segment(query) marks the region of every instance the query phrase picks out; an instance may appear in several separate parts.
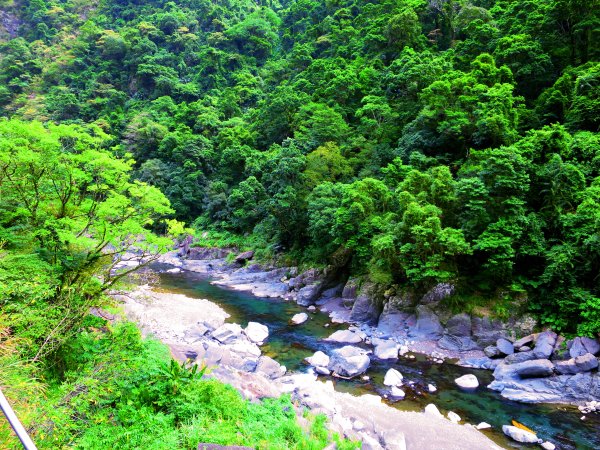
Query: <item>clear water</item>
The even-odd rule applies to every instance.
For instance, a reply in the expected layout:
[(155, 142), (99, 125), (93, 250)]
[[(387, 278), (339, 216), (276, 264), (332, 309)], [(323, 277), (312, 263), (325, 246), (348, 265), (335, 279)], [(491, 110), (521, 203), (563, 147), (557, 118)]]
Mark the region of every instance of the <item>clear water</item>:
[[(406, 399), (392, 404), (400, 410), (421, 410), (427, 403), (433, 403), (443, 411), (455, 411), (467, 422), (476, 424), (483, 421), (490, 423), (493, 428), (484, 432), (502, 446), (512, 448), (527, 448), (508, 439), (501, 433), (501, 427), (514, 419), (535, 430), (540, 438), (551, 441), (560, 449), (600, 449), (600, 417), (591, 415), (584, 421), (579, 420), (581, 415), (575, 407), (550, 405), (528, 405), (506, 400), (485, 387), (492, 378), (489, 371), (477, 371), (447, 364), (436, 364), (418, 356), (415, 360), (403, 359), (393, 363), (374, 361), (367, 374), (371, 378), (367, 381), (357, 380), (348, 381), (333, 379), (337, 390), (354, 394), (371, 393), (386, 393), (382, 383), (385, 372), (392, 366), (404, 375), (405, 382), (412, 382), (411, 387), (403, 386), (407, 394)], [(269, 328), (270, 336), (266, 345), (262, 348), (264, 353), (272, 357), (292, 371), (307, 371), (307, 366), (301, 361), (318, 350), (327, 351), (336, 346), (320, 340), (335, 331), (335, 326), (325, 327), (329, 320), (327, 315), (319, 313), (310, 314), (310, 320), (299, 326), (291, 326), (287, 323), (293, 315), (306, 310), (293, 303), (278, 299), (258, 298), (249, 293), (236, 291), (210, 284), (210, 279), (203, 275), (188, 272), (160, 274), (161, 288), (167, 291), (184, 294), (191, 297), (208, 299), (218, 304), (231, 315), (230, 321), (244, 326), (250, 321), (260, 322)], [(458, 389), (452, 380), (466, 373), (475, 373), (482, 385), (476, 392), (468, 392)], [(432, 394), (428, 393), (426, 387), (428, 383), (434, 384), (438, 390)]]

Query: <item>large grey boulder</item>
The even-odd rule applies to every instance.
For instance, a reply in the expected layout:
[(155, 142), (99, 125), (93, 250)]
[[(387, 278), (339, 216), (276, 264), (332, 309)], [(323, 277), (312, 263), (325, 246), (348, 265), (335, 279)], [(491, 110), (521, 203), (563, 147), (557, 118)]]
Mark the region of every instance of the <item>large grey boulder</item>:
[(584, 355), (588, 353), (595, 355), (600, 352), (600, 345), (597, 340), (586, 337), (576, 337), (573, 341), (569, 350), (570, 356), (573, 358)]
[(554, 371), (554, 364), (546, 359), (537, 359), (511, 365), (512, 371), (518, 376), (522, 378), (537, 377), (546, 377), (552, 375)]
[(521, 352), (512, 354), (508, 356), (504, 359), (504, 363), (507, 364), (515, 364), (536, 359), (536, 356), (535, 356), (533, 351), (524, 351), (526, 352)]
[(296, 297), (296, 301), (299, 305), (304, 306), (309, 306), (315, 303), (318, 297), (319, 293), (319, 285), (309, 285), (301, 288), (298, 292)]
[(590, 371), (597, 368), (599, 364), (598, 360), (595, 356), (590, 353), (586, 353), (586, 354), (572, 358), (566, 361), (560, 361), (555, 363), (556, 371), (560, 374), (575, 374)]
[(530, 344), (533, 344), (535, 339), (536, 335), (532, 334), (530, 334), (519, 339), (514, 342), (514, 347), (518, 349), (524, 346), (530, 346)]
[(383, 311), (378, 319), (377, 330), (384, 335), (389, 336), (403, 332), (407, 325), (407, 321), (411, 318), (410, 314), (396, 309), (388, 303), (384, 307)]
[(499, 338), (506, 337), (506, 333), (503, 324), (497, 320), (492, 320), (487, 317), (482, 318), (474, 317), (472, 320), (472, 330), (473, 338), (478, 345), (483, 348), (490, 345), (494, 345)]
[(536, 344), (533, 350), (534, 356), (538, 359), (547, 359), (552, 355), (557, 338), (557, 334), (551, 331), (546, 331), (539, 334), (537, 338)]
[(328, 369), (334, 372), (334, 374), (343, 377), (351, 378), (364, 373), (368, 368), (370, 364), (370, 357), (365, 353), (367, 352), (357, 347), (349, 346), (345, 346), (335, 350), (331, 353)]
[(505, 356), (500, 351), (495, 345), (491, 345), (484, 348), (484, 354), (489, 358), (497, 358)]
[(329, 365), (330, 359), (328, 355), (321, 351), (316, 351), (313, 356), (305, 358), (305, 361), (309, 364), (314, 367), (326, 367)]
[(501, 353), (508, 356), (514, 353), (514, 347), (512, 343), (508, 340), (504, 338), (499, 338), (496, 343), (496, 346)]
[(467, 337), (471, 336), (472, 328), (471, 317), (466, 313), (462, 313), (454, 316), (449, 319), (446, 325), (445, 333), (453, 336), (462, 337)]
[(348, 330), (339, 330), (336, 331), (328, 337), (324, 339), (325, 341), (339, 343), (354, 344), (362, 342), (362, 340), (360, 336), (352, 331)]
[(415, 338), (433, 340), (439, 340), (443, 334), (443, 328), (437, 315), (428, 307), (420, 304), (416, 309), (417, 319), (415, 326), (409, 331), (409, 336)]
[(538, 443), (538, 439), (537, 435), (528, 431), (514, 426), (504, 425), (502, 428), (504, 434), (508, 436), (514, 440), (521, 443)]
[(243, 331), (240, 325), (237, 324), (227, 323), (214, 330), (211, 334), (212, 337), (223, 344), (230, 344), (240, 339)]
[(243, 264), (247, 261), (251, 260), (254, 256), (254, 251), (247, 251), (237, 255), (234, 260), (237, 263)]
[(380, 310), (377, 304), (377, 288), (375, 284), (371, 283), (364, 283), (361, 287), (352, 308), (350, 320), (356, 322), (363, 322), (371, 324), (375, 324), (377, 322), (380, 312)]

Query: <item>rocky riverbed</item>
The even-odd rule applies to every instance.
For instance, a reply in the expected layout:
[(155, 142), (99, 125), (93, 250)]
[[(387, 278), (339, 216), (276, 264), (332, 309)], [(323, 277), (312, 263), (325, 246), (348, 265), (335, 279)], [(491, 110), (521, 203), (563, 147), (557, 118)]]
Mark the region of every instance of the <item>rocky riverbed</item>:
[(312, 413), (323, 413), (329, 418), (332, 430), (348, 438), (361, 441), (364, 449), (496, 449), (500, 447), (469, 424), (461, 425), (441, 415), (432, 404), (425, 413), (399, 411), (385, 404), (379, 396), (371, 395), (356, 396), (335, 391), (332, 381), (319, 381), (315, 373), (286, 373), (286, 369), (271, 358), (262, 353), (260, 346), (268, 337), (268, 330), (260, 324), (251, 322), (244, 328), (234, 323), (226, 323), (228, 315), (222, 308), (208, 301), (155, 290), (147, 286), (141, 286), (132, 292), (115, 296), (123, 305), (127, 317), (139, 324), (145, 334), (157, 337), (168, 345), (177, 359), (203, 361), (213, 368), (211, 375), (234, 386), (247, 398), (252, 400), (289, 393), (297, 404), (300, 419), (303, 408), (309, 408)]
[(492, 370), (496, 380), (488, 386), (509, 399), (522, 402), (569, 403), (581, 406), (600, 399), (600, 377), (597, 357), (600, 353), (600, 344), (596, 339), (578, 338), (568, 341), (552, 332), (534, 333), (535, 320), (527, 315), (505, 323), (487, 318), (473, 317), (465, 313), (452, 315), (443, 305), (443, 300), (453, 294), (453, 285), (440, 283), (419, 299), (412, 294), (391, 288), (385, 290), (375, 284), (341, 276), (339, 268), (333, 265), (323, 270), (311, 269), (301, 273), (294, 267), (266, 267), (252, 262), (253, 252), (246, 252), (237, 256), (233, 263), (226, 263), (227, 250), (191, 248), (187, 259), (180, 259), (174, 252), (163, 257), (163, 261), (186, 270), (208, 274), (216, 279), (215, 283), (234, 289), (247, 291), (259, 297), (279, 297), (309, 308), (316, 308), (330, 315), (332, 323), (353, 323), (353, 327), (337, 342), (370, 345), (377, 358), (397, 358), (408, 352), (425, 354), (437, 362), (447, 361), (465, 367)]

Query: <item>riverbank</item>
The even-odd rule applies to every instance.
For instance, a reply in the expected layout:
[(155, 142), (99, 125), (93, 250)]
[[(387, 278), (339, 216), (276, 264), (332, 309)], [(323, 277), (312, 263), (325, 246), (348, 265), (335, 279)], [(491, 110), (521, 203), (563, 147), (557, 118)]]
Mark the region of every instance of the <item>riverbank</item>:
[(137, 322), (145, 334), (153, 334), (167, 344), (176, 358), (182, 360), (192, 357), (217, 366), (210, 375), (233, 386), (249, 399), (278, 396), (284, 393), (290, 393), (294, 402), (299, 406), (299, 413), (306, 407), (314, 413), (324, 413), (330, 421), (333, 430), (343, 436), (363, 442), (363, 448), (468, 449), (500, 448), (470, 425), (457, 425), (444, 418), (430, 414), (400, 411), (383, 403), (380, 397), (373, 395), (353, 396), (347, 393), (336, 392), (331, 381), (320, 382), (314, 374), (287, 374), (274, 360), (262, 354), (259, 347), (239, 325), (224, 323), (228, 315), (221, 308), (205, 300), (189, 298), (144, 287), (140, 287), (125, 296), (116, 296), (123, 304), (128, 318)]

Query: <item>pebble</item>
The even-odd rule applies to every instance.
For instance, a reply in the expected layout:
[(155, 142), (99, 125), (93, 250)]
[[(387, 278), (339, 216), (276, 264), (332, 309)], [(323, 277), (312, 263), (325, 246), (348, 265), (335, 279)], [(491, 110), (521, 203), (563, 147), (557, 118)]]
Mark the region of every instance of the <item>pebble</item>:
[(437, 389), (434, 385), (430, 384), (428, 384), (428, 391), (431, 393), (433, 393), (437, 391)]
[(457, 424), (462, 420), (460, 416), (456, 413), (452, 411), (449, 411), (447, 414), (448, 419), (452, 422), (456, 424)]
[(481, 422), (476, 426), (474, 427), (479, 430), (492, 428), (493, 427), (489, 424), (485, 422)]
[(554, 444), (548, 441), (544, 442), (545, 443), (540, 444), (543, 449), (546, 450), (555, 450), (555, 448), (556, 448)]

